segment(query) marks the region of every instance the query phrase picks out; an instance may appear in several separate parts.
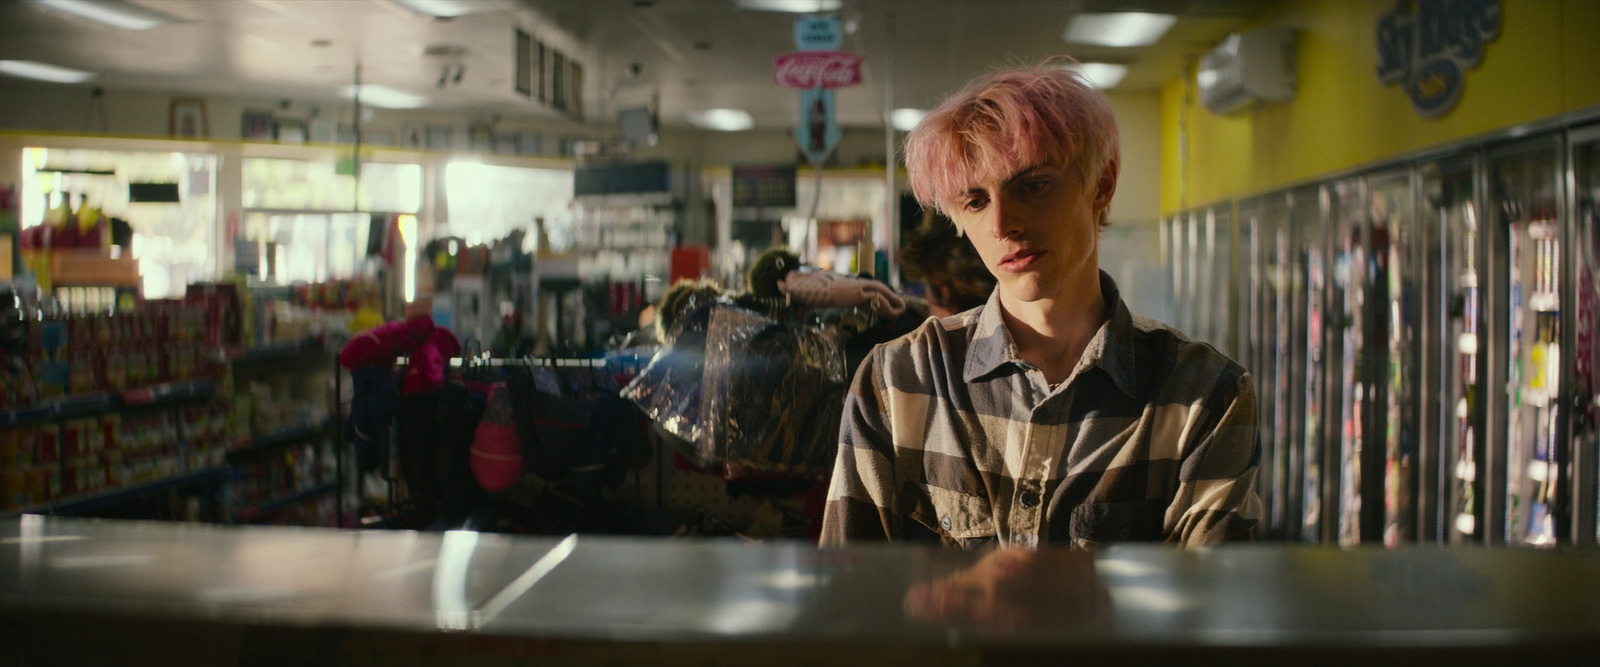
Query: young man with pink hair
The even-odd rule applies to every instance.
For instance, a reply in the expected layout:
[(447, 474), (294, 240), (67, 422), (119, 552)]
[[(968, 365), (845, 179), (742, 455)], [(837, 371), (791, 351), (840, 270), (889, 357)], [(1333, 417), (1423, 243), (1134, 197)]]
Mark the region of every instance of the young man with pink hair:
[(1197, 547), (1251, 537), (1260, 504), (1252, 489), (1258, 459), (1254, 395), (1246, 370), (1214, 349), (1162, 324), (1130, 314), (1111, 278), (1098, 268), (1097, 245), (1117, 185), (1120, 163), (1118, 131), (1109, 101), (1057, 59), (1031, 67), (991, 72), (949, 97), (907, 136), (904, 149), (910, 184), (918, 200), (951, 218), (999, 282), (984, 306), (942, 319), (930, 319), (915, 331), (877, 347), (859, 368), (846, 402), (839, 449), (824, 516), (821, 543), (826, 546), (869, 540), (940, 542), (949, 547), (1072, 545), (1086, 548), (1117, 541), (1163, 540)]

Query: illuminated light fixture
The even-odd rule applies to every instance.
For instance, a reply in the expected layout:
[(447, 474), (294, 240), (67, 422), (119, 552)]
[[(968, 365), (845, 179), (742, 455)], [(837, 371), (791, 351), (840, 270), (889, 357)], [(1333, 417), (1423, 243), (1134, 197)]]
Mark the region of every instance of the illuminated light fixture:
[(94, 73), (37, 62), (20, 60), (0, 60), (0, 73), (18, 77), (58, 83), (80, 83), (96, 78)]
[(691, 111), (686, 113), (686, 119), (690, 124), (702, 129), (721, 131), (739, 131), (751, 129), (754, 124), (752, 115), (743, 110), (735, 109), (709, 109), (700, 111)]
[(1116, 87), (1126, 75), (1128, 69), (1126, 65), (1106, 63), (1090, 62), (1077, 65), (1069, 68), (1081, 76), (1093, 87), (1104, 90)]
[(173, 16), (152, 10), (120, 0), (29, 0), (34, 4), (119, 28), (131, 30), (147, 30), (176, 20)]
[(464, 0), (391, 0), (396, 4), (418, 13), (439, 18), (453, 18), (469, 14), (485, 11), (494, 8), (481, 1), (475, 2)]
[(1147, 46), (1156, 43), (1178, 19), (1172, 15), (1135, 12), (1120, 12), (1116, 13), (1083, 13), (1075, 16), (1061, 38), (1068, 43), (1090, 44), (1117, 47)]
[[(428, 98), (401, 90), (381, 85), (366, 84), (359, 87), (359, 98), (362, 103), (376, 107), (391, 109), (411, 109), (423, 107), (429, 104)], [(345, 85), (338, 90), (343, 97), (355, 100), (358, 87), (354, 85)]]
[(890, 121), (895, 130), (909, 132), (927, 115), (928, 111), (920, 109), (908, 108), (893, 109), (890, 114)]
[(765, 11), (799, 13), (817, 13), (837, 11), (842, 7), (842, 0), (737, 0), (736, 4), (739, 9), (755, 11)]

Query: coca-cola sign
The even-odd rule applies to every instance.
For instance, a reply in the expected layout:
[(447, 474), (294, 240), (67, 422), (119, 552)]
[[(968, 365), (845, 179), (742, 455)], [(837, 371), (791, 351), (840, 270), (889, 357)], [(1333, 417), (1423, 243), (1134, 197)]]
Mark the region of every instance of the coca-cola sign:
[(789, 53), (779, 56), (774, 60), (776, 68), (775, 82), (782, 86), (806, 89), (820, 88), (827, 89), (856, 85), (861, 82), (860, 67), (863, 59), (859, 55), (835, 51), (802, 51)]

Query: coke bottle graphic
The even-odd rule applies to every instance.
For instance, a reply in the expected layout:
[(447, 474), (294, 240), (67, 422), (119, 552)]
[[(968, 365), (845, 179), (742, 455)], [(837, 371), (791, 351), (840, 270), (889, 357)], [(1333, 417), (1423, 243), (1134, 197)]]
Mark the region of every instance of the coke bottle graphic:
[(813, 153), (822, 153), (826, 151), (827, 109), (823, 99), (820, 95), (815, 98), (808, 115), (809, 131), (809, 151)]

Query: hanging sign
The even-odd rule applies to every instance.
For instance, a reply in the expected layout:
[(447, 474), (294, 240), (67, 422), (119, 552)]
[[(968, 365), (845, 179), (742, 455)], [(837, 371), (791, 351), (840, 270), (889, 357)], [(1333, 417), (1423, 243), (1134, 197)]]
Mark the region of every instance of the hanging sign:
[(1381, 16), (1376, 29), (1377, 75), (1382, 84), (1399, 84), (1410, 98), (1416, 112), (1424, 118), (1437, 118), (1451, 110), (1460, 98), (1465, 78), (1465, 70), (1475, 69), (1480, 63), (1488, 43), (1498, 36), (1501, 20), (1501, 0), (1432, 0), (1413, 3), (1399, 0), (1392, 11)]
[(861, 82), (860, 69), (863, 57), (855, 54), (835, 51), (799, 51), (778, 56), (774, 61), (776, 68), (775, 82), (782, 86), (807, 89), (812, 88), (829, 89), (857, 85)]
[(801, 17), (796, 20), (794, 30), (794, 41), (796, 48), (805, 51), (837, 50), (842, 44), (842, 35), (838, 18), (830, 17)]
[(800, 92), (799, 121), (794, 132), (795, 141), (813, 166), (819, 166), (839, 143), (840, 131), (835, 118), (835, 106), (834, 91), (822, 89), (807, 89)]

